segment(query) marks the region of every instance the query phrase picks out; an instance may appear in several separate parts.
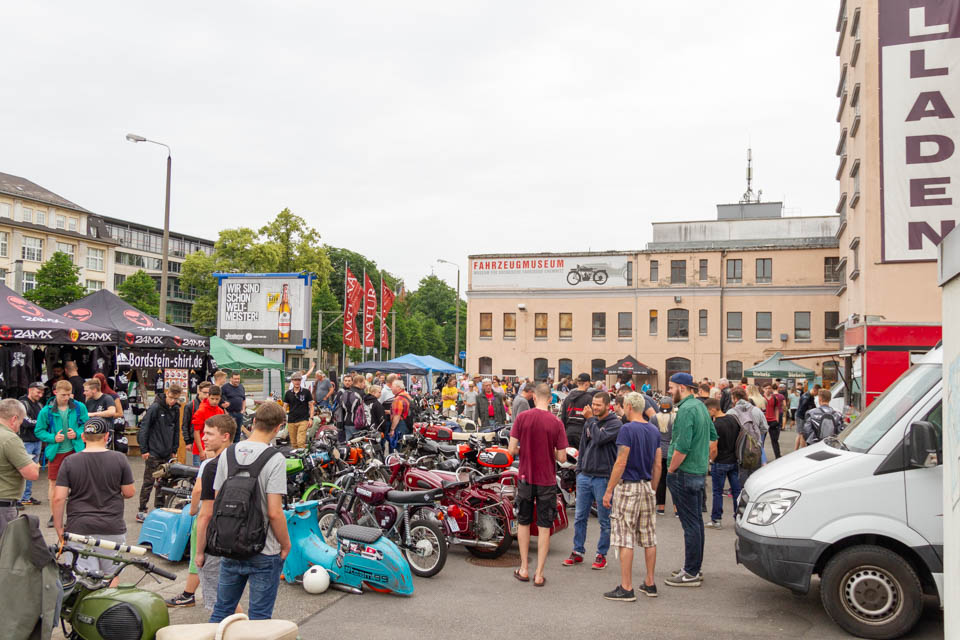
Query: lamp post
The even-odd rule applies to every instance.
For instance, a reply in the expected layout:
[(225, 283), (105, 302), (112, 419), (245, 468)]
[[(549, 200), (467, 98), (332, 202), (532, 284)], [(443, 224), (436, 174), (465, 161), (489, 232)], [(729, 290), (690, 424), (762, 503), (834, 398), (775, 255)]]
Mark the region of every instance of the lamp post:
[(162, 322), (166, 322), (167, 291), (167, 274), (169, 251), (170, 194), (172, 159), (170, 147), (164, 143), (151, 140), (139, 135), (128, 133), (125, 138), (132, 143), (147, 142), (165, 147), (167, 151), (166, 176), (166, 188), (163, 235), (162, 239), (161, 280), (160, 285), (159, 318)]
[(457, 271), (457, 286), (456, 309), (456, 313), (455, 332), (456, 336), (455, 340), (454, 359), (454, 365), (459, 367), (459, 315), (460, 275), (460, 267), (458, 264), (442, 259), (437, 259), (437, 262), (451, 265), (456, 267)]

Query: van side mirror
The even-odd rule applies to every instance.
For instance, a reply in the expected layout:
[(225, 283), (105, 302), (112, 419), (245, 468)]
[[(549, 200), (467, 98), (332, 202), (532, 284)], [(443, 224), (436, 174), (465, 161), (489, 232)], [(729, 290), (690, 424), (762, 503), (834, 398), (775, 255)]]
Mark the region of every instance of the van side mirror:
[(911, 424), (907, 438), (908, 460), (911, 468), (921, 468), (934, 467), (940, 464), (940, 454), (936, 429), (933, 424), (927, 421), (918, 421)]

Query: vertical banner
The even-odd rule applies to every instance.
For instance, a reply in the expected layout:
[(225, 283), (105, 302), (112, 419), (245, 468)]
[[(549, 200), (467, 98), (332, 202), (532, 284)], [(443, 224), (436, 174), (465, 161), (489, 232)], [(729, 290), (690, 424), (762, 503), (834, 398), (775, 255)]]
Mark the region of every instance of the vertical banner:
[(371, 347), (375, 346), (375, 324), (377, 308), (377, 300), (376, 291), (371, 281), (368, 276), (364, 273), (364, 309), (363, 320), (364, 332), (363, 343), (364, 347)]
[(346, 288), (344, 307), (343, 339), (344, 345), (354, 348), (360, 348), (362, 345), (356, 326), (356, 316), (359, 308), (362, 292), (359, 282), (347, 267), (345, 274)]
[(956, 116), (960, 107), (960, 0), (888, 0), (879, 3), (881, 170), (881, 218), (882, 232), (881, 261), (886, 262), (937, 260), (937, 245), (960, 221), (960, 202), (957, 182), (960, 178), (960, 158), (955, 147), (960, 140), (960, 121)]
[(394, 304), (395, 294), (382, 280), (381, 285), (381, 319), (380, 323), (381, 329), (381, 348), (389, 349), (390, 345), (389, 337), (387, 327), (387, 320), (388, 314)]

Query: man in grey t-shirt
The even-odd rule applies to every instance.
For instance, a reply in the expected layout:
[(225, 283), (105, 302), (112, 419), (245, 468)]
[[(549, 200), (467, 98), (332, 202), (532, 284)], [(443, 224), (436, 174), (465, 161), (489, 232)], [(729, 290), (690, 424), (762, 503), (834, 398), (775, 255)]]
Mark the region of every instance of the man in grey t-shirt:
[[(271, 619), (277, 594), (282, 566), (291, 546), (281, 499), (286, 493), (285, 458), (281, 455), (273, 455), (263, 468), (258, 477), (260, 500), (267, 531), (265, 546), (261, 553), (243, 560), (222, 557), (217, 603), (209, 622), (219, 622), (234, 613), (248, 581), (250, 586), (249, 619)], [(286, 418), (282, 406), (273, 402), (265, 402), (257, 409), (250, 438), (227, 449), (222, 455), (227, 456), (234, 455), (236, 462), (242, 465), (251, 464), (262, 455), (269, 455), (269, 446)], [(217, 474), (214, 481), (214, 490), (218, 493), (228, 476), (228, 464), (225, 458), (217, 467)]]
[(535, 388), (534, 384), (526, 383), (514, 399), (511, 409), (512, 418), (515, 422), (517, 418), (522, 412), (532, 408), (533, 399)]

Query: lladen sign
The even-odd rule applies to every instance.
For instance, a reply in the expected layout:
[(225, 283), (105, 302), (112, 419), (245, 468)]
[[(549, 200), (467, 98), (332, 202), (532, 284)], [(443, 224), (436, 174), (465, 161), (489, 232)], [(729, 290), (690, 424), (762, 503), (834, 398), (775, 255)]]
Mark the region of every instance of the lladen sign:
[(632, 274), (633, 262), (625, 255), (556, 255), (485, 258), (470, 258), (471, 290), (498, 289), (590, 289), (624, 287), (632, 285)]
[(881, 127), (882, 261), (887, 262), (936, 260), (938, 243), (960, 220), (957, 179), (960, 175), (960, 154), (956, 148), (960, 138), (960, 121), (956, 117), (960, 104), (960, 0), (886, 0), (879, 3)]
[(308, 348), (310, 343), (312, 274), (238, 274), (216, 273), (219, 282), (217, 336), (229, 342), (248, 347), (291, 349)]

